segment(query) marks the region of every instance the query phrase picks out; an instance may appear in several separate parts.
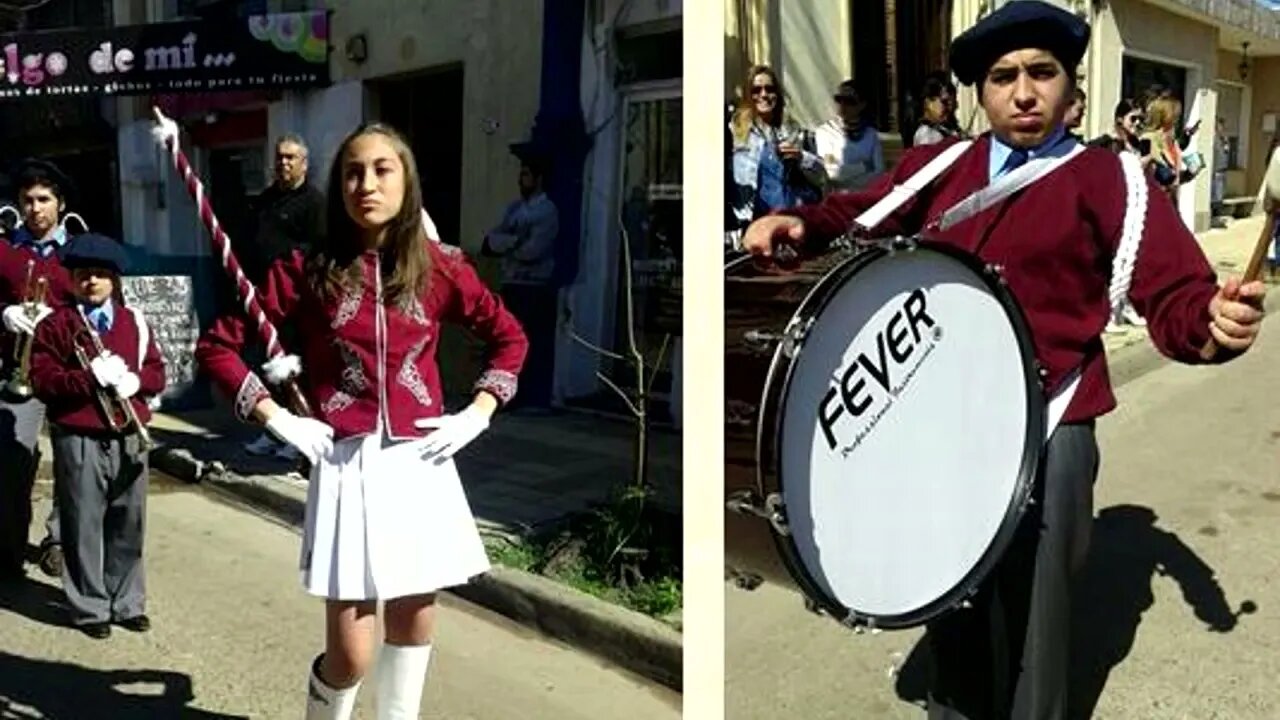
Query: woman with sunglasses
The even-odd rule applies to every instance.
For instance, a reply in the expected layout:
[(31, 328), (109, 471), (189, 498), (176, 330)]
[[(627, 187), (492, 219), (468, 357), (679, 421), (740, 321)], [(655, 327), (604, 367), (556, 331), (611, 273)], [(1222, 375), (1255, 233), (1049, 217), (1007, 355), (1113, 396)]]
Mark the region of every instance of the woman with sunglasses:
[(785, 98), (776, 74), (769, 66), (757, 65), (749, 70), (729, 126), (731, 147), (729, 161), (734, 183), (725, 189), (733, 215), (728, 242), (735, 246), (742, 230), (754, 219), (778, 209), (789, 208), (821, 200), (826, 174), (825, 167), (816, 152), (812, 133), (786, 116)]

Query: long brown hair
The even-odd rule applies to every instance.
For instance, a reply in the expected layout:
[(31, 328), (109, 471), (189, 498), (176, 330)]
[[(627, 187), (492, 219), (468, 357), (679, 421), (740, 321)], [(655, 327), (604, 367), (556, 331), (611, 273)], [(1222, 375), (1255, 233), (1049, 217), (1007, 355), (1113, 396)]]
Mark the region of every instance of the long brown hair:
[(428, 286), (432, 265), (421, 217), (423, 205), (420, 179), (415, 158), (403, 136), (391, 127), (381, 123), (368, 123), (360, 126), (345, 138), (338, 148), (330, 169), (327, 192), (327, 229), (313, 245), (307, 263), (307, 277), (312, 288), (320, 297), (332, 299), (348, 289), (358, 288), (363, 279), (361, 257), (364, 249), (359, 239), (359, 229), (345, 208), (344, 156), (353, 142), (368, 135), (380, 135), (389, 142), (402, 164), (405, 176), (404, 195), (399, 212), (387, 222), (385, 238), (379, 253), (382, 258), (384, 298), (387, 303), (399, 305), (420, 296)]
[(754, 65), (748, 71), (741, 86), (736, 109), (733, 116), (733, 135), (735, 142), (740, 143), (746, 139), (749, 130), (756, 118), (753, 97), (751, 93), (755, 77), (762, 74), (767, 75), (776, 88), (777, 100), (774, 110), (772, 124), (775, 128), (782, 124), (786, 103), (782, 87), (777, 74), (769, 65)]

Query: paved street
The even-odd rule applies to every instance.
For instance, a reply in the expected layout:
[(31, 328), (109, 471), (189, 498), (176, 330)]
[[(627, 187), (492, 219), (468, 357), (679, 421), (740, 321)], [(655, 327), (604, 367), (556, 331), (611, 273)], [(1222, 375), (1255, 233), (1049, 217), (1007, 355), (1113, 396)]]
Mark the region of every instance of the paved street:
[[(117, 718), (301, 718), (307, 663), (322, 646), (321, 604), (303, 594), (296, 574), (298, 534), (205, 491), (160, 480), (153, 483), (148, 510), (147, 567), (153, 632), (141, 636), (118, 630), (107, 641), (95, 641), (61, 625), (60, 590), (34, 568), (23, 590), (0, 593), (0, 718), (52, 718), (82, 720)], [(534, 634), (476, 606), (446, 596), (421, 717), (484, 720), (512, 718), (572, 719), (576, 718), (679, 718), (679, 696)], [(371, 688), (364, 693), (358, 717), (371, 718)], [(36, 515), (42, 521), (48, 506), (41, 502)], [(47, 497), (47, 480), (39, 490)]]
[[(1276, 528), (1280, 526), (1280, 404), (1280, 319), (1266, 320), (1260, 342), (1250, 354), (1224, 367), (1202, 368), (1167, 365), (1130, 382), (1117, 391), (1120, 408), (1098, 424), (1102, 463), (1094, 507), (1098, 514), (1077, 620), (1073, 680), (1077, 717), (1115, 718), (1262, 719), (1280, 717), (1280, 698), (1273, 680), (1280, 672), (1280, 572)], [(920, 718), (924, 712), (911, 703), (922, 698), (923, 658), (912, 654), (919, 631), (854, 636), (831, 621), (807, 613), (796, 597), (767, 584), (751, 592), (726, 587), (726, 716), (741, 720), (757, 718)]]

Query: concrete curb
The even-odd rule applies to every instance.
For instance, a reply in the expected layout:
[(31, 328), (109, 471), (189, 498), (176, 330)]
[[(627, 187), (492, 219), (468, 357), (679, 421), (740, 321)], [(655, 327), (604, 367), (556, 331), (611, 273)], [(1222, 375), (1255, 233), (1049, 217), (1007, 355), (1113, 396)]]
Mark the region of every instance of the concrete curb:
[(453, 590), (453, 594), (485, 607), (662, 684), (678, 692), (682, 690), (682, 634), (654, 619), (600, 600), (540, 576), (506, 567), (495, 565), (487, 574)]
[[(682, 689), (682, 633), (643, 614), (622, 608), (536, 575), (495, 564), (488, 573), (473, 580), (469, 585), (453, 588), (450, 593), (500, 614), (681, 693)], [(150, 452), (151, 467), (186, 482), (203, 484), (229, 494), (287, 524), (300, 527), (305, 517), (306, 488), (270, 475), (242, 476), (226, 470), (220, 463), (201, 462), (184, 449), (160, 446)]]

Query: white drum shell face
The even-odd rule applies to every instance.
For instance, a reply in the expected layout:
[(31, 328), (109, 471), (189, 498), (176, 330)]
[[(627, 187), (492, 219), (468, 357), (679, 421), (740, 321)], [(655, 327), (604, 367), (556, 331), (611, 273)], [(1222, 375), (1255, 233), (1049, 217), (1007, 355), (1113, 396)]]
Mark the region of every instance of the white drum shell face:
[(777, 454), (779, 479), (794, 551), (813, 584), (841, 606), (865, 616), (901, 616), (920, 612), (960, 586), (985, 557), (1026, 487), (1026, 461), (1030, 443), (1040, 442), (1029, 430), (1038, 407), (1028, 397), (1034, 386), (1026, 339), (985, 280), (966, 264), (946, 254), (921, 248), (872, 259), (834, 289), (804, 338), (781, 400)]

